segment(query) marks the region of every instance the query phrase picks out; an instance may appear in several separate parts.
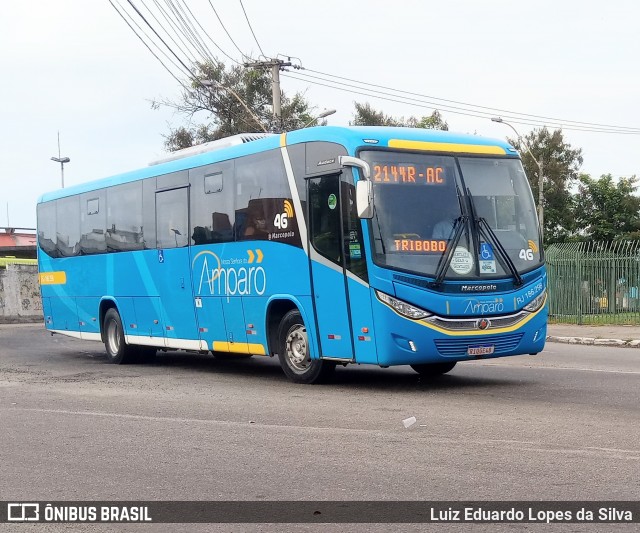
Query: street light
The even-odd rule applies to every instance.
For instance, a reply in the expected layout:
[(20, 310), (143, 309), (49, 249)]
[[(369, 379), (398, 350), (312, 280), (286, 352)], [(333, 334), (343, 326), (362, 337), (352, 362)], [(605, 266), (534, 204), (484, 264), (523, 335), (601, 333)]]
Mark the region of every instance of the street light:
[(539, 161), (532, 153), (527, 142), (526, 144), (514, 126), (504, 120), (500, 117), (492, 117), (491, 121), (504, 124), (510, 127), (515, 133), (519, 142), (524, 145), (529, 154), (538, 167), (538, 185), (539, 189), (538, 194), (538, 215), (540, 227), (543, 235), (544, 235), (544, 218), (543, 195), (543, 166), (542, 161)]
[(171, 232), (175, 233), (174, 234), (176, 246), (176, 248), (179, 247), (178, 242), (177, 236), (179, 235), (182, 236), (181, 232), (177, 229), (171, 228)]
[(51, 160), (60, 163), (61, 167), (61, 183), (63, 189), (64, 187), (64, 164), (70, 162), (70, 158), (68, 157), (61, 157), (60, 154), (60, 140), (59, 131), (58, 134), (58, 145), (59, 153), (58, 157), (51, 157)]
[(320, 119), (324, 118), (333, 114), (336, 113), (336, 109), (328, 109), (330, 110), (326, 110), (318, 115), (317, 117), (313, 118), (304, 125), (301, 129), (303, 129), (307, 127), (314, 122)]

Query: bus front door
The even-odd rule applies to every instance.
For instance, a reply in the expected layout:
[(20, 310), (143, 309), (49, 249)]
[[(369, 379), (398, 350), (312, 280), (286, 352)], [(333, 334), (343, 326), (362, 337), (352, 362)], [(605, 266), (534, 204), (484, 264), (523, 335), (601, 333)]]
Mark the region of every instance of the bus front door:
[(307, 179), (308, 216), (309, 220), (309, 252), (312, 289), (321, 356), (325, 358), (333, 358), (345, 360), (354, 360), (354, 351), (349, 304), (349, 297), (344, 266), (344, 242), (340, 187), (340, 175), (336, 174)]

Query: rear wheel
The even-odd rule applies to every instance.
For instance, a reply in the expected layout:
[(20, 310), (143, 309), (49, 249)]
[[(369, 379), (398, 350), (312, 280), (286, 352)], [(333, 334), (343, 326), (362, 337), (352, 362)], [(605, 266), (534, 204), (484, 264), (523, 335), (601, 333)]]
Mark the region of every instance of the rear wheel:
[(446, 373), (452, 370), (456, 366), (456, 362), (447, 362), (445, 363), (421, 364), (411, 365), (412, 368), (421, 375), (427, 377), (436, 377)]
[(135, 347), (127, 345), (125, 341), (121, 318), (118, 312), (115, 308), (110, 308), (105, 315), (103, 326), (104, 341), (107, 354), (108, 362), (116, 364), (126, 364), (132, 362), (136, 355)]
[(336, 367), (333, 361), (311, 360), (306, 326), (298, 310), (292, 310), (285, 315), (280, 323), (278, 339), (280, 365), (289, 379), (294, 382), (308, 384), (317, 383), (326, 380)]

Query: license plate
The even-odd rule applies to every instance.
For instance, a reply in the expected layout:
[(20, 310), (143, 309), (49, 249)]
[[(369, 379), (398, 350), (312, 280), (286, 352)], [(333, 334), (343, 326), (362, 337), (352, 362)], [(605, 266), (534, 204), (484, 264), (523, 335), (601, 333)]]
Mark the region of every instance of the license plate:
[(488, 346), (478, 346), (468, 347), (467, 354), (474, 356), (482, 355), (486, 355), (494, 353), (494, 345), (490, 345)]

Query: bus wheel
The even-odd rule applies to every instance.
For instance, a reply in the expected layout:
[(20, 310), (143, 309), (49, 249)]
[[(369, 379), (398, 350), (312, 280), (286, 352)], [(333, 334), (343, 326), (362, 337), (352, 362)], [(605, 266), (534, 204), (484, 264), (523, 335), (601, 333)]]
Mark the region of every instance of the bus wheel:
[(330, 361), (314, 360), (310, 359), (310, 352), (306, 327), (298, 310), (291, 310), (284, 316), (280, 324), (278, 337), (279, 341), (279, 358), (281, 367), (288, 378), (292, 381), (298, 383), (309, 384), (321, 382), (327, 378), (335, 368), (335, 363)]
[(427, 377), (436, 377), (446, 373), (452, 370), (456, 366), (456, 362), (448, 362), (444, 363), (421, 364), (411, 365), (412, 368), (421, 375)]
[(108, 361), (115, 364), (125, 364), (133, 361), (136, 354), (135, 348), (126, 344), (123, 331), (122, 322), (118, 311), (114, 308), (110, 308), (105, 315), (103, 326), (104, 338)]

